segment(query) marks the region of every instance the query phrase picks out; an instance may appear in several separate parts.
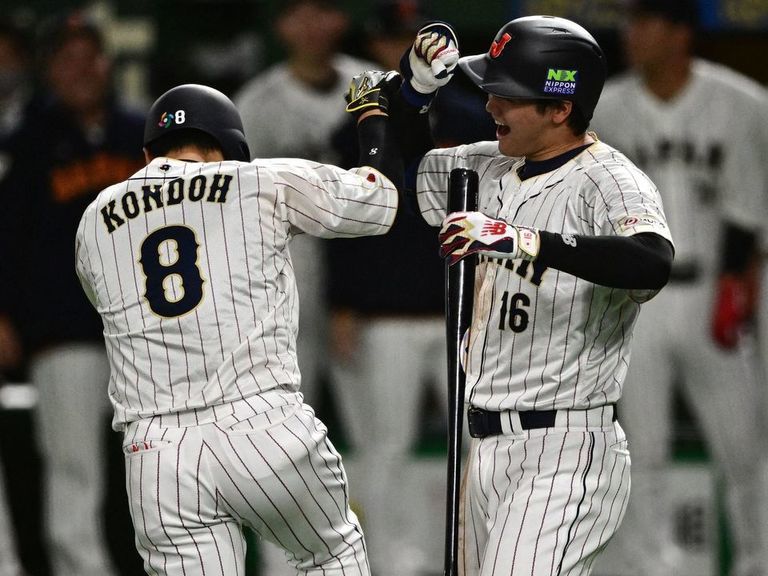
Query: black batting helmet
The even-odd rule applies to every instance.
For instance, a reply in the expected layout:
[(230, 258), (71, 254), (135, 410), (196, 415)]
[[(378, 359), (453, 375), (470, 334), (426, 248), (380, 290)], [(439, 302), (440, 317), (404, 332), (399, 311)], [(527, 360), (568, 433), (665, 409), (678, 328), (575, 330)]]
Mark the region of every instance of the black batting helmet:
[(225, 95), (219, 91), (207, 86), (195, 84), (186, 84), (172, 88), (159, 97), (150, 108), (145, 125), (144, 144), (146, 146), (171, 132), (184, 129), (194, 129), (202, 131), (216, 140), (219, 144), (225, 160), (250, 161), (250, 153), (245, 137), (241, 118), (233, 102)]
[(578, 24), (567, 19), (550, 16), (530, 16), (512, 20), (498, 31), (488, 53), (460, 58), (459, 65), (475, 84), (488, 93), (505, 98), (571, 100), (587, 122), (591, 119), (606, 79), (606, 66), (604, 54), (593, 36)]

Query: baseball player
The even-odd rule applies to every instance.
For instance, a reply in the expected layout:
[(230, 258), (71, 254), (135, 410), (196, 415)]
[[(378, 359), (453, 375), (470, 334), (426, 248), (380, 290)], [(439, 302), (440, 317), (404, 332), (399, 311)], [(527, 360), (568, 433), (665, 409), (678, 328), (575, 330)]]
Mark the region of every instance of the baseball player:
[[(111, 370), (109, 396), (114, 407), (113, 428), (123, 431), (128, 492), (137, 545), (148, 574), (243, 576), (245, 553), (241, 525), (250, 525), (260, 536), (284, 548), (295, 571), (307, 575), (370, 575), (364, 541), (357, 518), (349, 507), (344, 468), (324, 426), (302, 400), (295, 348), (299, 304), (288, 246), (292, 236), (303, 233), (331, 237), (386, 233), (393, 221), (399, 200), (393, 183), (374, 168), (345, 169), (298, 159), (250, 160), (241, 120), (232, 102), (218, 91), (199, 85), (182, 85), (163, 94), (150, 108), (144, 137), (147, 166), (122, 183), (105, 189), (84, 213), (77, 234), (77, 270), (89, 298), (102, 317)], [(386, 100), (373, 93), (359, 113), (361, 147), (386, 150)], [(367, 160), (387, 171), (385, 155), (372, 154)]]
[(727, 514), (733, 545), (732, 576), (763, 574), (757, 512), (760, 448), (754, 441), (765, 433), (754, 359), (748, 353), (748, 341), (740, 337), (749, 312), (742, 285), (757, 246), (755, 237), (765, 218), (764, 193), (768, 175), (765, 165), (768, 100), (764, 88), (730, 68), (691, 56), (699, 8), (694, 0), (634, 0), (623, 41), (630, 70), (609, 82), (595, 114), (595, 127), (601, 138), (625, 151), (658, 184), (678, 247), (668, 289), (648, 306), (638, 324), (622, 414), (632, 443), (635, 466), (633, 493), (626, 524), (616, 540), (636, 574), (672, 574), (682, 561), (675, 546), (663, 473), (670, 460), (673, 419), (672, 393), (677, 385), (695, 416), (725, 481)]
[[(461, 58), (458, 64), (471, 81), (488, 93), (487, 109), (497, 125), (496, 141), (428, 151), (418, 164), (416, 194), (422, 217), (440, 230), (441, 252), (452, 263), (473, 254), (479, 254), (467, 366), (467, 418), (472, 441), (466, 471), (461, 532), (463, 573), (467, 575), (584, 575), (617, 528), (626, 509), (630, 480), (630, 458), (616, 409), (630, 357), (631, 335), (642, 303), (665, 285), (674, 251), (655, 184), (619, 152), (586, 131), (605, 79), (605, 60), (599, 45), (584, 28), (568, 20), (543, 15), (515, 19), (501, 28), (485, 54)], [(474, 169), (479, 175), (479, 212), (446, 214), (447, 178), (452, 168)], [(412, 66), (402, 69), (405, 79), (429, 73), (429, 68)], [(412, 143), (426, 127), (426, 122), (409, 122)], [(408, 100), (409, 91), (404, 80), (403, 99)]]

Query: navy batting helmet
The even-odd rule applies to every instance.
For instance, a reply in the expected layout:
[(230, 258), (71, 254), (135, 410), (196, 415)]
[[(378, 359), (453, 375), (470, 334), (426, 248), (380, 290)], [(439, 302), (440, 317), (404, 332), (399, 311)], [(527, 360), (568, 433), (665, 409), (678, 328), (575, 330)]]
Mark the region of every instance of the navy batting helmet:
[(587, 122), (591, 119), (606, 79), (606, 66), (604, 54), (593, 36), (579, 25), (567, 19), (550, 16), (530, 16), (512, 20), (499, 30), (487, 53), (461, 58), (458, 64), (475, 84), (488, 93), (505, 98), (571, 100)]
[(210, 87), (196, 84), (184, 84), (171, 89), (159, 97), (151, 107), (146, 120), (144, 135), (144, 145), (146, 146), (171, 132), (184, 129), (194, 129), (202, 131), (216, 140), (219, 144), (225, 160), (250, 161), (250, 153), (245, 137), (241, 118), (233, 102), (224, 94)]

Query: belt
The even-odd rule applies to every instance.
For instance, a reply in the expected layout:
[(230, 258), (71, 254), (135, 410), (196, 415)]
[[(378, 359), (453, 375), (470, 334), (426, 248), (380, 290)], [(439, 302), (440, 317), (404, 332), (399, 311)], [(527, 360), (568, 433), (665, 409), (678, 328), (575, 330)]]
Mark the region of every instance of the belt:
[[(484, 438), (488, 436), (505, 434), (503, 419), (513, 420), (509, 417), (513, 414), (519, 417), (520, 429), (525, 430), (556, 427), (558, 412), (565, 414), (567, 419), (568, 414), (585, 414), (588, 410), (553, 410), (506, 412), (496, 412), (488, 411), (475, 407), (470, 407), (467, 413), (467, 419), (470, 436), (474, 438)], [(610, 421), (617, 421), (617, 408), (615, 404), (589, 409), (601, 412), (605, 409), (611, 409)], [(509, 426), (514, 429), (514, 425)]]
[(684, 263), (673, 264), (670, 272), (669, 283), (688, 284), (696, 282), (702, 277), (701, 267), (695, 262), (682, 262)]

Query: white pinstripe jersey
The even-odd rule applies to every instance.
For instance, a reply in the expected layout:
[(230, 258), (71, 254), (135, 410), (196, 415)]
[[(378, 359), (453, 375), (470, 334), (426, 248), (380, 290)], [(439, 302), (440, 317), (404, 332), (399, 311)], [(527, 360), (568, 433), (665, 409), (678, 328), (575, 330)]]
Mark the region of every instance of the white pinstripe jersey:
[[(499, 260), (480, 258), (476, 271), (475, 296), (467, 370), (467, 401), (475, 406), (494, 411), (509, 410), (582, 409), (614, 402), (619, 398), (630, 355), (632, 329), (640, 307), (629, 291), (599, 286), (566, 273), (520, 260)], [(568, 234), (627, 236), (642, 232), (655, 232), (671, 241), (659, 196), (654, 184), (621, 153), (599, 141), (559, 168), (521, 181), (516, 174), (524, 159), (501, 155), (496, 142), (485, 142), (453, 148), (432, 150), (420, 163), (418, 177), (418, 204), (427, 223), (438, 226), (446, 213), (448, 175), (453, 168), (475, 169), (480, 176), (478, 207), (483, 214), (512, 223), (563, 234), (569, 242)]]
[[(77, 234), (77, 270), (88, 296), (103, 318), (106, 345), (111, 365), (109, 392), (115, 411), (113, 426), (121, 430), (127, 422), (151, 416), (216, 406), (245, 398), (251, 400), (257, 411), (275, 407), (298, 390), (300, 380), (295, 353), (298, 307), (294, 275), (287, 245), (293, 235), (304, 232), (323, 237), (384, 234), (393, 222), (397, 205), (397, 191), (380, 173), (364, 168), (348, 171), (328, 165), (296, 159), (277, 159), (242, 162), (194, 163), (158, 158), (125, 182), (105, 189), (84, 213)], [(272, 389), (278, 394), (262, 395)]]

